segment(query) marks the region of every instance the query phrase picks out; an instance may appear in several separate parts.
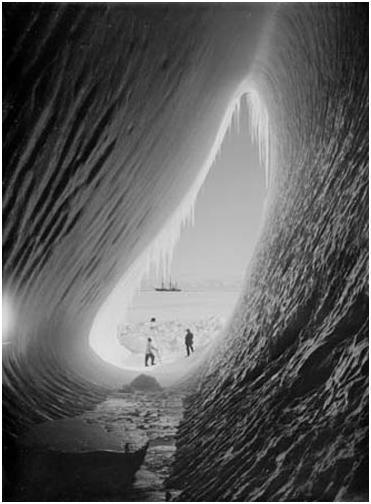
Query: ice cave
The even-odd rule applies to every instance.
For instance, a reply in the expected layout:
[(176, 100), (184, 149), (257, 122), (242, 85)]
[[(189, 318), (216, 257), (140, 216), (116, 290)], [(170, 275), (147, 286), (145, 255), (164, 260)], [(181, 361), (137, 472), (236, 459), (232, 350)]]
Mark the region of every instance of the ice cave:
[[(222, 501), (368, 501), (368, 5), (364, 3), (158, 3), (8, 3), (3, 8), (3, 500), (92, 500), (130, 500), (126, 490), (160, 444), (143, 431), (141, 448), (131, 448), (139, 439), (125, 443), (123, 432), (133, 418), (150, 424), (127, 395), (120, 422), (105, 430), (106, 449), (72, 451), (77, 442), (95, 446), (98, 429), (93, 412), (105, 420), (118, 409), (118, 387), (132, 381), (126, 371), (100, 358), (90, 345), (89, 334), (98, 311), (121, 281), (129, 302), (150, 263), (161, 264), (170, 258), (184, 222), (191, 219), (196, 198), (218, 156), (226, 134), (244, 102), (249, 114), (248, 134), (257, 144), (265, 174), (267, 195), (262, 226), (234, 312), (222, 337), (188, 379), (178, 403), (163, 391), (171, 426), (160, 422), (162, 407), (146, 416), (161, 429), (170, 429), (174, 447), (162, 494), (136, 492), (137, 500)], [(47, 434), (55, 449), (28, 448), (25, 441), (42, 443)], [(72, 447), (59, 448), (61, 427), (69, 430)], [(70, 488), (63, 488), (60, 472), (71, 475)], [(83, 429), (74, 437), (77, 416)], [(171, 445), (162, 437), (163, 453)]]

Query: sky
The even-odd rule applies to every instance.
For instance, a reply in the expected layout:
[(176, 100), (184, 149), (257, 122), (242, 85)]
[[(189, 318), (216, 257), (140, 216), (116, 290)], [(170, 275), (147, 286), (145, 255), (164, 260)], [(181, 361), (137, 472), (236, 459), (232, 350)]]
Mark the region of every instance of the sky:
[[(246, 106), (242, 107), (239, 133), (235, 125), (228, 133), (223, 143), (221, 152), (199, 193), (195, 210), (195, 225), (184, 229), (174, 252), (172, 268), (172, 277), (179, 283), (202, 283), (211, 280), (229, 283), (242, 278), (247, 265), (252, 255), (256, 241), (262, 215), (265, 192), (264, 169), (259, 163), (257, 146), (252, 143), (249, 137), (249, 130)], [(153, 275), (149, 278), (152, 282)]]
[[(184, 229), (174, 252), (172, 271), (172, 277), (183, 291), (176, 294), (154, 292), (154, 287), (160, 285), (161, 279), (156, 280), (154, 271), (142, 285), (142, 289), (150, 292), (137, 292), (126, 315), (123, 310), (124, 291), (118, 286), (98, 313), (90, 334), (90, 343), (96, 352), (104, 359), (121, 366), (117, 359), (121, 359), (122, 351), (117, 339), (117, 330), (123, 322), (144, 322), (155, 316), (158, 321), (188, 319), (203, 319), (215, 315), (228, 317), (236, 301), (236, 296), (232, 296), (232, 291), (238, 292), (248, 263), (253, 253), (262, 219), (264, 198), (266, 193), (263, 167), (259, 164), (257, 147), (250, 141), (247, 111), (242, 106), (242, 114), (240, 122), (240, 134), (234, 126), (223, 141), (221, 152), (211, 169), (198, 197), (195, 209), (195, 226)], [(217, 287), (212, 282), (220, 283)], [(202, 292), (194, 294), (198, 289)], [(229, 290), (231, 295), (226, 297)]]

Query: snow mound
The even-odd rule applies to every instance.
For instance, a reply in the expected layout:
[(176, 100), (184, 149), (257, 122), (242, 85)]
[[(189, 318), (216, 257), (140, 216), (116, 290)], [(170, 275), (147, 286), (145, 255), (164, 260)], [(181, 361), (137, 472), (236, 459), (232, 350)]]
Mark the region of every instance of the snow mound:
[(130, 387), (133, 389), (142, 391), (147, 392), (155, 392), (163, 390), (161, 386), (158, 382), (154, 377), (145, 374), (141, 374), (135, 378), (130, 384)]

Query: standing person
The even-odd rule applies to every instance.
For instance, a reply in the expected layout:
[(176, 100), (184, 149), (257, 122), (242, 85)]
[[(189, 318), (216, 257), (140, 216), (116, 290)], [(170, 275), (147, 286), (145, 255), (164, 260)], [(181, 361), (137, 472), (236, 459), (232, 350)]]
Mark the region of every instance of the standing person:
[(148, 360), (151, 360), (151, 365), (153, 366), (155, 363), (155, 356), (154, 351), (158, 351), (157, 350), (152, 343), (152, 339), (149, 337), (147, 340), (145, 355), (145, 366), (148, 367)]
[[(156, 319), (157, 318), (153, 317), (150, 320), (149, 329), (150, 327), (150, 335), (151, 339), (154, 335), (155, 336), (154, 340), (156, 341), (156, 336), (158, 332), (158, 329)], [(156, 352), (159, 363), (161, 363), (161, 361), (159, 349), (155, 349), (155, 347), (152, 348), (156, 351)]]
[(188, 358), (189, 357), (191, 352), (194, 352), (193, 345), (193, 333), (189, 330), (191, 329), (187, 329), (186, 332), (185, 338), (185, 342), (187, 354)]

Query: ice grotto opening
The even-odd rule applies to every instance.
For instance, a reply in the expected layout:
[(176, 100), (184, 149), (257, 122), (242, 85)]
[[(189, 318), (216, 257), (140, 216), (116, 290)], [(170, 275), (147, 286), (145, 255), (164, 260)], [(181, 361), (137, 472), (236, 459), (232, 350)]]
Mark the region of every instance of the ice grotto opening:
[[(227, 335), (204, 366), (181, 423), (172, 480), (182, 487), (182, 500), (314, 500), (367, 499), (368, 391), (368, 4), (242, 4), (236, 5), (14, 4), (4, 4), (3, 171), (3, 293), (12, 303), (13, 322), (11, 342), (3, 347), (3, 428), (5, 477), (11, 467), (14, 439), (26, 426), (44, 419), (73, 415), (99, 400), (122, 377), (117, 369), (98, 360), (87, 344), (89, 329), (99, 306), (125, 272), (132, 272), (170, 217), (179, 225), (212, 162), (226, 127), (230, 103), (247, 93), (251, 97), (252, 131), (258, 138), (267, 171), (269, 195), (264, 228), (249, 271), (237, 311), (228, 328)], [(166, 252), (160, 239), (156, 254)]]
[[(147, 265), (147, 271), (137, 292), (133, 293), (132, 299), (127, 295), (133, 291), (125, 276), (104, 302), (96, 314), (89, 336), (90, 346), (102, 359), (128, 371), (128, 378), (132, 378), (134, 372), (151, 374), (163, 385), (178, 383), (199, 366), (220, 334), (231, 315), (238, 299), (247, 264), (252, 256), (261, 225), (266, 187), (264, 170), (260, 163), (258, 148), (250, 138), (248, 133), (250, 122), (248, 103), (245, 96), (236, 110), (213, 165), (199, 192), (196, 203), (191, 210), (191, 222), (186, 223), (172, 252), (172, 257), (167, 257), (164, 264)], [(144, 352), (148, 336), (152, 339), (156, 355), (156, 364), (145, 369)], [(185, 359), (186, 353), (184, 339), (187, 327), (194, 333), (196, 351), (190, 359)], [(171, 235), (167, 237), (172, 249), (175, 241)], [(162, 284), (165, 289), (173, 285), (173, 290), (159, 290)], [(139, 271), (136, 280), (142, 276)], [(156, 322), (150, 322), (154, 315)], [(241, 234), (241, 226), (246, 231)]]

